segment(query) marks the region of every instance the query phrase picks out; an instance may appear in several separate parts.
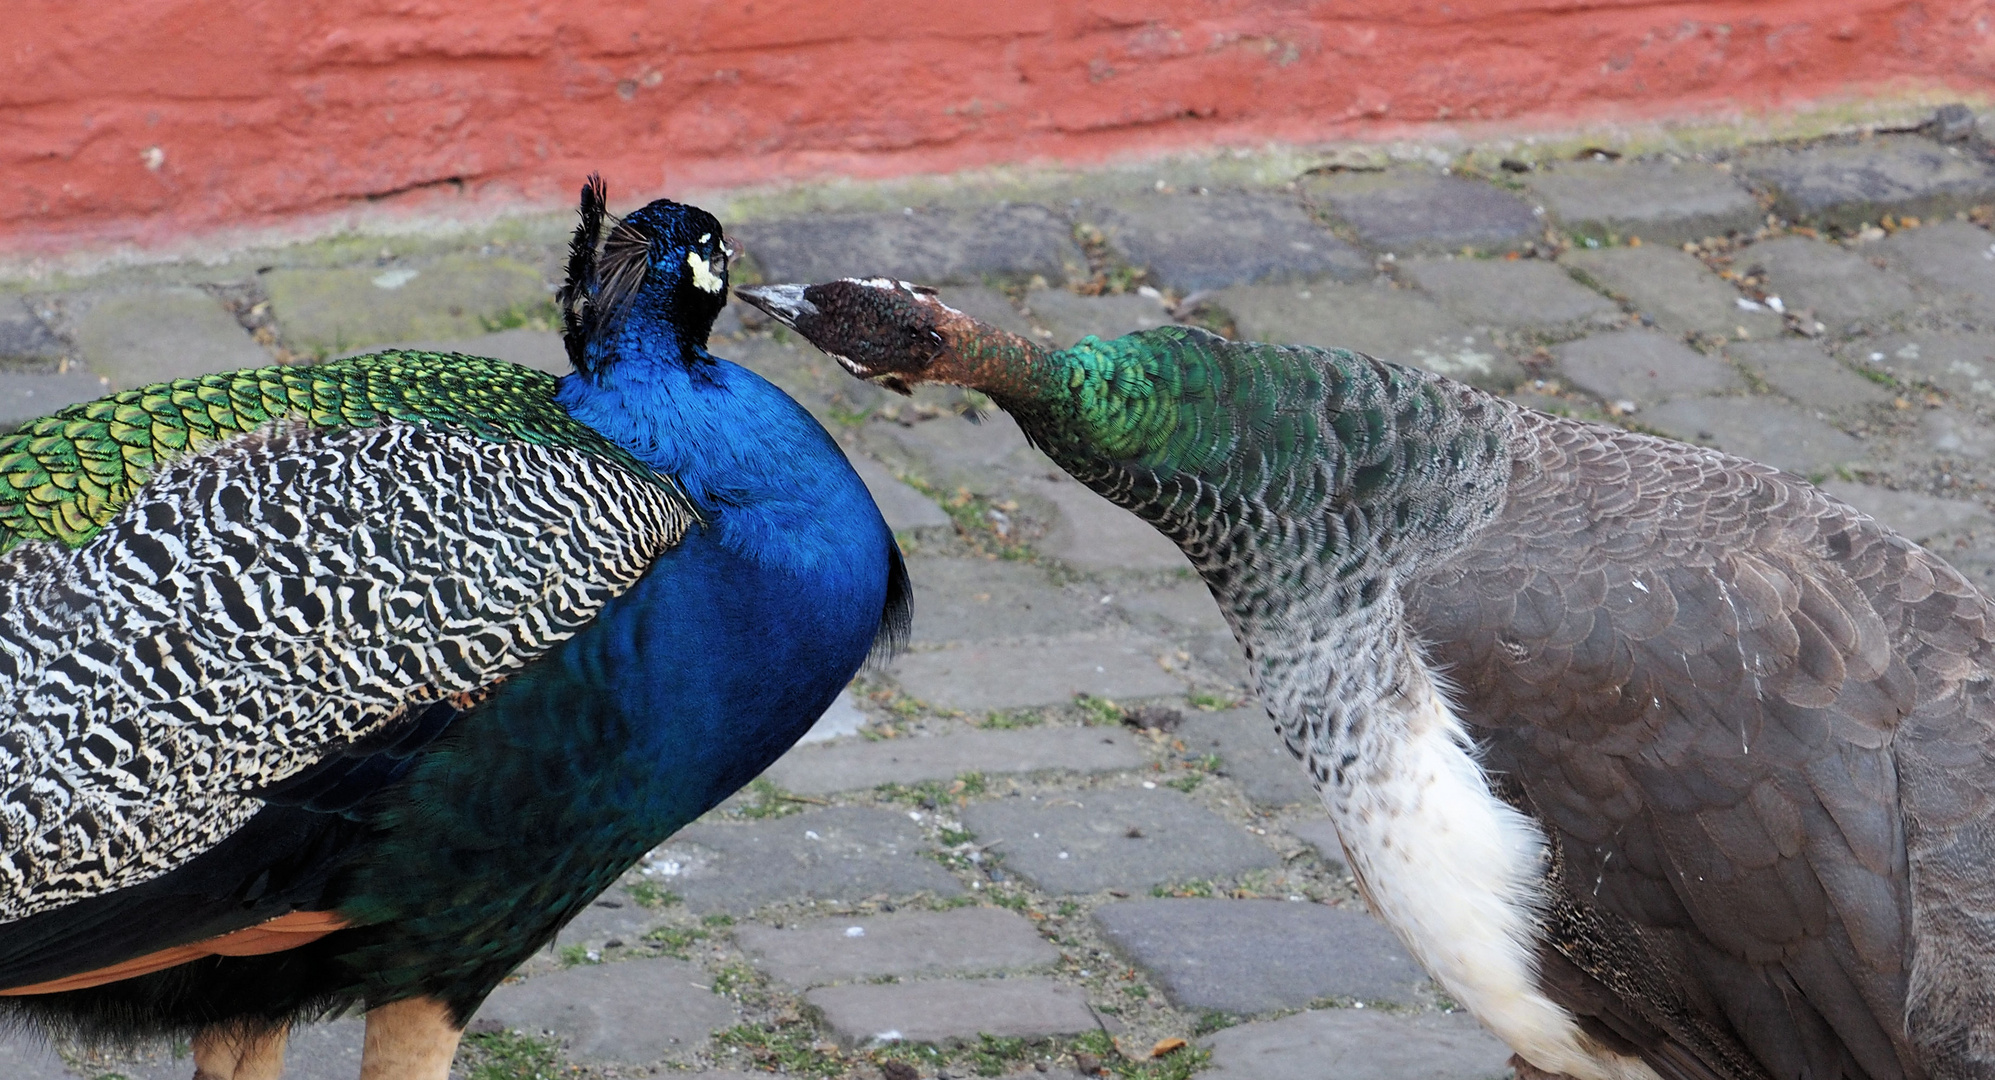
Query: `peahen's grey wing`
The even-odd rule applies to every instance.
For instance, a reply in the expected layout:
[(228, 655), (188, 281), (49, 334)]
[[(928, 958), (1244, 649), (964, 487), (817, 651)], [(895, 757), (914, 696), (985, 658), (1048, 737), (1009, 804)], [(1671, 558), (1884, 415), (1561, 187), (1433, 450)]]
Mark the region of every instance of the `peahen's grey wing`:
[(579, 630), (682, 536), (692, 517), (684, 501), (653, 478), (580, 448), (488, 439), (454, 428), (405, 423), (346, 429), (279, 423), (211, 446), (161, 469), (92, 541), (72, 550), (52, 543), (23, 543), (0, 557), (0, 825), (0, 922), (147, 880), (186, 862), (236, 829), (263, 804), (254, 794), (373, 734), (422, 703), (475, 694)]
[(1409, 591), (1408, 617), (1443, 670), (1503, 792), (1544, 822), (1555, 843), (1556, 896), (1549, 910), (1545, 981), (1598, 1037), (1644, 1056), (1666, 1076), (1924, 1077), (1919, 1047), (1987, 1036), (1995, 925), (1995, 848), (1988, 821), (1995, 808), (1995, 608), (1945, 563), (1795, 478), (1735, 458), (1643, 436), (1531, 414), (1519, 423), (1519, 460), (1503, 515), (1464, 553), (1426, 572)]

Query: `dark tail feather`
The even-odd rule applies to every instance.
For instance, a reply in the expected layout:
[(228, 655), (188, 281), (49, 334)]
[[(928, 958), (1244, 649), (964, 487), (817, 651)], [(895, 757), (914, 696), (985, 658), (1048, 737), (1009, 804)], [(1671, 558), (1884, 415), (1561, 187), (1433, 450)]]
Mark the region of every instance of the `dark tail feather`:
[(597, 251), (606, 214), (606, 186), (599, 174), (592, 174), (580, 192), (579, 221), (571, 242), (565, 282), (556, 295), (562, 314), (564, 343), (573, 367), (578, 372), (584, 371), (584, 348), (594, 316)]
[(902, 554), (896, 542), (889, 540), (889, 573), (886, 597), (878, 630), (867, 660), (868, 667), (882, 668), (906, 647), (911, 637), (912, 589)]

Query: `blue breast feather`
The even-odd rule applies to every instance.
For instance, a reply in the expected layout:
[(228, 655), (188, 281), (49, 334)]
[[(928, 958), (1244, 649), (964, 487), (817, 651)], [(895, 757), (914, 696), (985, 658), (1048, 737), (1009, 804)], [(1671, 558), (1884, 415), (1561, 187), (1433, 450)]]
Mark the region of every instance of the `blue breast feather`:
[[(419, 959), (425, 983), (455, 975), (476, 983), (503, 973), (525, 935), (551, 932), (550, 913), (577, 911), (653, 845), (754, 778), (806, 731), (863, 662), (881, 625), (896, 548), (878, 509), (834, 442), (800, 406), (758, 376), (722, 360), (669, 381), (670, 393), (695, 395), (703, 404), (672, 410), (680, 433), (631, 449), (682, 484), (707, 518), (575, 638), (506, 682), (416, 760), (390, 808), (376, 810), (377, 847), (335, 890), (341, 912), (382, 929), (358, 932), (343, 960), (375, 992), (390, 991)], [(563, 404), (617, 441), (630, 387), (585, 393), (569, 383)], [(438, 970), (443, 955), (456, 972)]]

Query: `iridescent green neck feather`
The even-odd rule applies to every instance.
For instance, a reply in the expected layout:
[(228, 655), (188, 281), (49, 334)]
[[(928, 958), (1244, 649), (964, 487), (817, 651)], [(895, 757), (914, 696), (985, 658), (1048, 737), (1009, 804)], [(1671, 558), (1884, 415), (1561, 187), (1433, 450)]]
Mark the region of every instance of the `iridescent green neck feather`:
[[(1017, 418), (1029, 438), (1085, 484), (1152, 523), (1179, 544), (1215, 586), (1256, 564), (1274, 574), (1251, 573), (1251, 592), (1316, 580), (1340, 610), (1368, 606), (1380, 594), (1384, 573), (1448, 551), (1499, 508), (1510, 465), (1504, 446), (1510, 415), (1501, 403), (1415, 369), (1388, 365), (1348, 351), (1234, 342), (1189, 327), (1166, 327), (1105, 342), (1091, 337), (1064, 352), (989, 357), (979, 375), (1007, 365), (1014, 374), (976, 382)], [(1252, 609), (1268, 596), (1244, 595), (1237, 599)]]

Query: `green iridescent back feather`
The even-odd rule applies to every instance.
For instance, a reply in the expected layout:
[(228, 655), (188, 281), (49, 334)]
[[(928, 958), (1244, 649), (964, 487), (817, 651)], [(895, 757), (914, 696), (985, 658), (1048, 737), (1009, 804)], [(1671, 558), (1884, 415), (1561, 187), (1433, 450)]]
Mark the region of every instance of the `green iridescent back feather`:
[(160, 466), (207, 444), (240, 435), (275, 420), (294, 420), (320, 427), (367, 427), (396, 422), (450, 425), (492, 439), (574, 447), (611, 459), (645, 475), (651, 472), (622, 449), (571, 417), (554, 402), (555, 376), (498, 360), (454, 354), (390, 351), (310, 366), (246, 369), (160, 383), (69, 406), (0, 437), (0, 552), (30, 539), (80, 546), (97, 534)]

